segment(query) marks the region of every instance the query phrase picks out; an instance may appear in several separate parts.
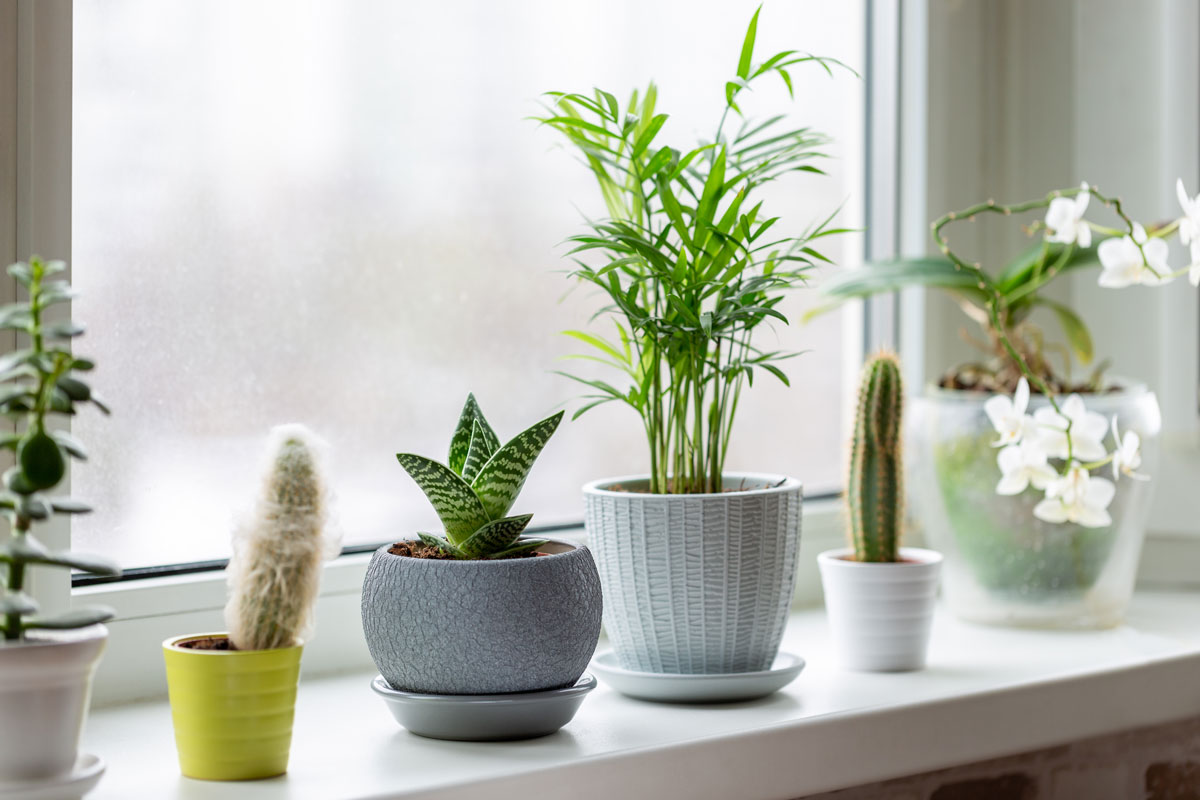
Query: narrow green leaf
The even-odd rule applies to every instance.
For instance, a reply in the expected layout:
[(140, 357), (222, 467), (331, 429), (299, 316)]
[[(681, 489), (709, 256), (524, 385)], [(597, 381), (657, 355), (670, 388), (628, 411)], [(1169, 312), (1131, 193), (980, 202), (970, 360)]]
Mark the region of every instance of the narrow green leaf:
[(470, 484), (490, 519), (500, 519), (508, 512), (520, 491), (534, 462), (561, 421), (563, 415), (561, 411), (532, 426), (516, 436), (497, 451)]
[(461, 544), (460, 548), (469, 558), (482, 558), (507, 548), (519, 537), (532, 518), (532, 513), (496, 520), (483, 526), (468, 539)]
[(438, 515), (445, 529), (446, 534), (451, 543), (457, 545), (491, 519), (479, 496), (463, 478), (446, 466), (423, 456), (397, 453), (397, 460), (422, 490)]
[(748, 27), (744, 40), (738, 63), (737, 75), (741, 78), (746, 80), (749, 76), (756, 36), (756, 32), (758, 19), (762, 6), (760, 5), (753, 15)]
[(9, 614), (28, 615), (36, 613), (39, 607), (36, 601), (29, 595), (23, 592), (9, 592), (0, 597), (0, 614)]
[(121, 574), (121, 569), (115, 562), (99, 556), (75, 553), (68, 551), (52, 551), (44, 555), (24, 559), (26, 563), (65, 567), (79, 570), (96, 575), (111, 576)]
[(84, 514), (93, 512), (93, 508), (84, 502), (68, 498), (56, 498), (49, 498), (50, 507), (57, 513), (72, 514)]
[(669, 116), (665, 114), (658, 114), (651, 119), (647, 127), (638, 136), (634, 144), (631, 156), (632, 159), (637, 159), (643, 154)]

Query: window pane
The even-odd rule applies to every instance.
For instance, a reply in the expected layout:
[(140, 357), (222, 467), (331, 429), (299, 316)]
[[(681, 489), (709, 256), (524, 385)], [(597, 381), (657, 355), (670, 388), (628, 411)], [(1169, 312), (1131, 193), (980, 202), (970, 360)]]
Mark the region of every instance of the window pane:
[[(83, 296), (74, 313), (90, 327), (85, 349), (100, 362), (95, 379), (116, 411), (109, 420), (81, 414), (75, 429), (95, 455), (73, 474), (74, 492), (100, 509), (74, 526), (75, 543), (135, 567), (225, 557), (232, 520), (253, 500), (262, 438), (274, 423), (304, 421), (327, 439), (346, 544), (378, 542), (437, 525), (428, 504), (393, 459), (403, 449), (442, 458), (463, 398), (472, 389), (503, 439), (574, 397), (572, 384), (551, 372), (573, 347), (558, 331), (584, 325), (598, 299), (581, 290), (566, 296), (562, 240), (603, 207), (586, 169), (529, 120), (544, 90), (630, 89), (654, 77), (662, 110), (673, 114), (662, 136), (684, 147), (715, 125), (748, 19), (759, 0), (543, 0), (416, 3), (360, 2), (76, 0), (74, 32), (73, 272)], [(813, 351), (789, 363), (790, 391), (763, 377), (743, 402), (728, 468), (793, 473), (811, 493), (837, 486), (841, 459), (842, 320), (833, 313), (810, 325), (778, 331), (781, 346)], [(797, 119), (837, 138), (829, 177), (798, 175), (769, 188), (766, 205), (794, 233), (847, 200), (845, 224), (861, 224), (863, 124), (862, 82), (847, 74), (831, 79), (816, 67), (795, 69)], [(563, 427), (540, 460), (515, 511), (536, 511), (535, 525), (581, 520), (583, 481), (647, 469), (640, 424), (632, 410), (609, 405)], [(862, 3), (775, 3), (764, 9), (759, 52), (795, 46), (862, 65), (864, 22)], [(744, 109), (757, 117), (789, 109), (781, 85), (755, 91)], [(858, 240), (850, 237), (827, 250), (838, 261), (857, 258)], [(811, 291), (787, 300), (793, 319), (815, 301)]]

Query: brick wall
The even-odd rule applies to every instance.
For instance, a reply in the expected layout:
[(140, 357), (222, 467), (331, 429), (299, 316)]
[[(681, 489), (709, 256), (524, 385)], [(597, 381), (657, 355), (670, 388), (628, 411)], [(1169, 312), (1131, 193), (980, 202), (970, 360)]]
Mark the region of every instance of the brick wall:
[(1183, 722), (1077, 742), (1069, 745), (808, 797), (803, 800), (1200, 800), (1200, 717)]

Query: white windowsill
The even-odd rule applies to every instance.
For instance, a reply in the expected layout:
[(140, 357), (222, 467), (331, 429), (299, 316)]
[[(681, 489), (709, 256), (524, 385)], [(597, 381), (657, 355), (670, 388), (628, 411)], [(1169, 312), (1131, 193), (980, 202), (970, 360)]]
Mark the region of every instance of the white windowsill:
[(626, 699), (601, 684), (566, 729), (546, 739), (509, 743), (455, 743), (422, 739), (401, 730), (369, 688), (367, 672), (301, 681), (289, 775), (266, 781), (228, 784), (191, 781), (178, 776), (168, 705), (162, 701), (95, 710), (85, 735), (85, 750), (106, 758), (109, 772), (91, 798), (105, 800), (151, 797), (164, 800), (390, 798), (600, 798), (627, 797), (749, 798), (792, 797), (961, 764), (1200, 714), (1200, 593), (1141, 592), (1136, 597), (1125, 627), (1103, 632), (1019, 631), (965, 625), (939, 610), (928, 670), (906, 674), (855, 674), (830, 664), (827, 625), (820, 610), (796, 611), (790, 621), (783, 648), (807, 657), (809, 666), (791, 686), (769, 699), (726, 706), (665, 706)]

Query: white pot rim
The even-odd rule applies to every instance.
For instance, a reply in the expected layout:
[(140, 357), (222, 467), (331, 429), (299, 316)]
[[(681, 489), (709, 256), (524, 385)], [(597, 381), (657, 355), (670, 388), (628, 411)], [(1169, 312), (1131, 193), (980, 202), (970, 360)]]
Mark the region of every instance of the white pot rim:
[[(1119, 376), (1111, 376), (1108, 382), (1109, 387), (1116, 387), (1115, 390), (1080, 394), (1089, 402), (1107, 398), (1123, 400), (1142, 396), (1151, 393), (1148, 385), (1143, 382)], [(920, 399), (959, 402), (970, 402), (976, 399), (981, 404), (991, 397), (1004, 393), (978, 391), (971, 389), (942, 388), (934, 383), (927, 383), (922, 391), (916, 396)], [(1042, 398), (1041, 394), (1031, 394), (1031, 400)]]
[(22, 639), (11, 641), (0, 638), (0, 651), (7, 650), (17, 650), (42, 647), (58, 647), (107, 638), (108, 628), (101, 622), (81, 628), (69, 629), (33, 629)]
[(172, 636), (163, 641), (162, 645), (164, 649), (202, 657), (247, 657), (267, 653), (299, 649), (303, 648), (305, 643), (302, 639), (297, 645), (285, 648), (275, 648), (267, 650), (203, 650), (181, 647), (182, 642), (198, 639), (211, 638), (228, 638), (230, 634), (226, 631), (215, 631)]
[(765, 484), (763, 488), (747, 489), (743, 491), (687, 494), (671, 494), (640, 492), (616, 491), (606, 487), (616, 484), (629, 484), (638, 482), (649, 481), (650, 476), (646, 473), (594, 480), (581, 487), (585, 495), (626, 498), (725, 498), (754, 496), (785, 493), (803, 489), (803, 482), (788, 476), (774, 473), (728, 472), (722, 475), (722, 481), (739, 480)]
[(819, 564), (864, 571), (928, 567), (942, 562), (944, 558), (940, 552), (924, 548), (908, 547), (899, 547), (899, 554), (909, 560), (902, 562), (860, 562), (848, 559), (845, 556), (853, 555), (854, 551), (850, 546), (822, 551), (817, 557)]

